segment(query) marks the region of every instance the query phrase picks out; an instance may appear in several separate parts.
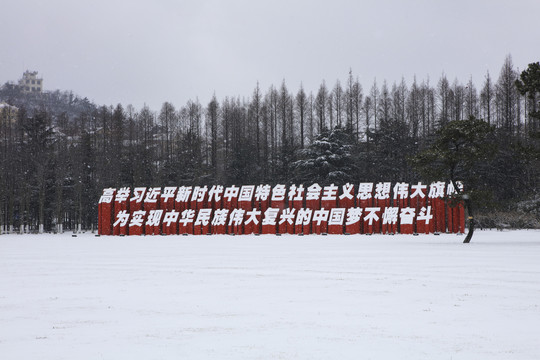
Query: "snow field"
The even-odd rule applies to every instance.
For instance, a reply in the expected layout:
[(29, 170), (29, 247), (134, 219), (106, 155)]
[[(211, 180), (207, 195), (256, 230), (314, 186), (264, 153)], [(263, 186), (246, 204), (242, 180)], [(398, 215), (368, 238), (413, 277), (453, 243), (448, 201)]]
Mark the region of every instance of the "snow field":
[(72, 235), (1, 235), (0, 243), (0, 359), (448, 359), (540, 359), (540, 231), (476, 231), (471, 244), (462, 244), (463, 236), (452, 235), (296, 236), (186, 236), (96, 237), (91, 234)]

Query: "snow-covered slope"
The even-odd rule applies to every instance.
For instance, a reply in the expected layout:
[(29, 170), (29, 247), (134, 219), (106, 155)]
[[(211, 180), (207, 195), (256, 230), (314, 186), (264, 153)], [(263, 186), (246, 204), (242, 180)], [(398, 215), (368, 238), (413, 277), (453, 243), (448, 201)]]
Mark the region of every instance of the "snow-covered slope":
[(91, 235), (0, 235), (0, 359), (336, 359), (540, 359), (540, 231), (486, 232), (478, 231), (470, 244), (462, 244), (463, 235), (419, 236), (241, 236), (95, 237)]

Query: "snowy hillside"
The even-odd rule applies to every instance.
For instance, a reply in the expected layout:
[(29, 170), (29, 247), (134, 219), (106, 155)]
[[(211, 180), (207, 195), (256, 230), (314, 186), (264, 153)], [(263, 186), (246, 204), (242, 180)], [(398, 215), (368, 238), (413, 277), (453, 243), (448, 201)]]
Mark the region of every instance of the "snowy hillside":
[(463, 236), (452, 235), (396, 236), (214, 236), (96, 237), (92, 235), (1, 235), (0, 243), (0, 359), (336, 359), (539, 359), (540, 352), (540, 231), (477, 231), (470, 245), (462, 244)]

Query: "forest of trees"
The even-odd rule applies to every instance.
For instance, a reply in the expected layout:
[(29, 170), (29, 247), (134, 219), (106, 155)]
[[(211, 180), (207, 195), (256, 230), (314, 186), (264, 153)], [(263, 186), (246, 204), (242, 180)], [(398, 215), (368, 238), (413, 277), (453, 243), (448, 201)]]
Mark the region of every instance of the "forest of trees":
[(482, 84), (476, 85), (470, 79), (464, 84), (456, 80), (450, 81), (444, 74), (436, 81), (415, 79), (410, 85), (403, 80), (390, 84), (376, 81), (364, 88), (350, 70), (346, 80), (330, 86), (323, 82), (318, 89), (308, 91), (301, 86), (293, 93), (284, 82), (263, 91), (257, 84), (250, 96), (217, 98), (215, 94), (206, 105), (192, 99), (179, 108), (166, 101), (158, 112), (146, 106), (137, 110), (132, 105), (98, 106), (69, 92), (47, 92), (41, 95), (21, 93), (17, 86), (7, 83), (0, 90), (0, 100), (15, 107), (0, 107), (0, 225), (3, 231), (27, 231), (88, 230), (97, 227), (97, 202), (104, 187), (118, 187), (222, 184), (335, 183), (374, 181), (430, 181), (429, 174), (422, 172), (415, 159), (434, 142), (442, 129), (455, 120), (482, 119), (493, 131), (490, 136), (495, 148), (494, 155), (478, 161), (472, 170), (478, 182), (474, 187), (481, 190), (480, 212), (521, 210), (539, 216), (540, 137), (539, 90), (519, 84), (520, 75), (508, 55), (497, 77), (487, 73)]

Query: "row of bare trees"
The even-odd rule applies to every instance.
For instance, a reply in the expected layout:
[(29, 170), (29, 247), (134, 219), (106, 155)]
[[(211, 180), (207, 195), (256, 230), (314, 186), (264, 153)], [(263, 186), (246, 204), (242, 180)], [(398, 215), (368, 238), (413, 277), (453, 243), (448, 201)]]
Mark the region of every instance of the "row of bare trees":
[[(403, 181), (416, 176), (406, 162), (407, 156), (415, 154), (430, 142), (436, 130), (453, 120), (480, 118), (497, 127), (506, 139), (526, 144), (535, 140), (530, 134), (539, 131), (540, 123), (528, 114), (539, 100), (519, 95), (515, 83), (519, 75), (508, 55), (496, 80), (488, 73), (478, 89), (470, 78), (465, 85), (455, 80), (450, 82), (444, 74), (434, 85), (427, 79), (407, 84), (404, 79), (391, 85), (375, 81), (365, 89), (350, 70), (344, 85), (338, 80), (331, 88), (324, 82), (314, 91), (306, 91), (301, 84), (296, 92), (290, 91), (285, 82), (264, 91), (257, 84), (250, 97), (226, 97), (219, 101), (215, 94), (206, 105), (192, 99), (179, 108), (166, 101), (157, 112), (146, 106), (138, 110), (131, 106), (89, 106), (87, 100), (53, 94), (62, 107), (42, 98), (41, 106), (34, 106), (40, 99), (19, 93), (6, 84), (0, 93), (0, 99), (18, 107), (16, 115), (8, 114), (5, 106), (0, 113), (1, 168), (0, 189), (1, 231), (17, 229), (36, 230), (89, 229), (96, 224), (96, 203), (102, 187), (153, 186), (212, 184), (285, 183), (295, 180), (295, 166), (303, 151), (326, 138), (320, 137), (330, 129), (341, 128), (346, 134), (352, 150), (351, 158), (358, 162), (349, 176), (358, 181), (367, 180), (376, 181), (387, 176)], [(77, 104), (82, 104), (82, 110), (70, 111)]]

